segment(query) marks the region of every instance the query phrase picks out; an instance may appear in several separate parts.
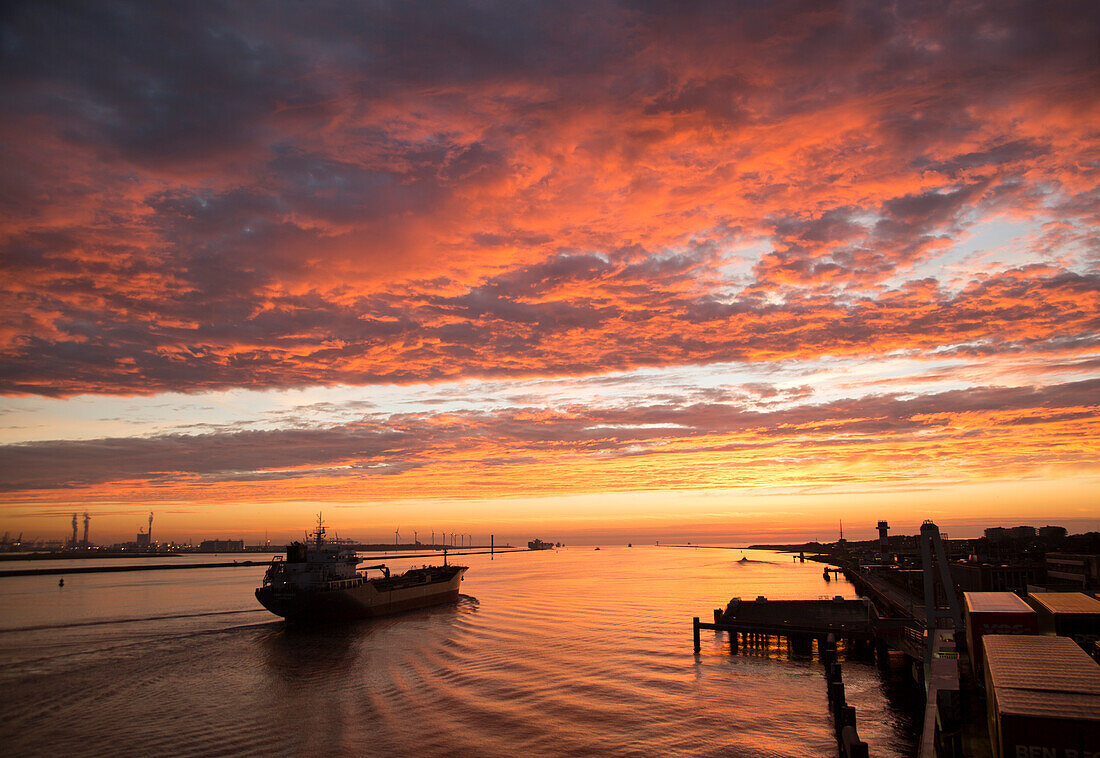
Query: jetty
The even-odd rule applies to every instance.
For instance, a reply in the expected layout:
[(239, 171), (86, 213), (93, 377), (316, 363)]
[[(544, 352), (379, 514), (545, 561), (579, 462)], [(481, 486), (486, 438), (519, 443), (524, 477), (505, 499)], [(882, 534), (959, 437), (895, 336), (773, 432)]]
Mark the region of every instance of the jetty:
[(883, 617), (868, 599), (850, 600), (837, 596), (831, 599), (809, 600), (769, 600), (763, 596), (751, 601), (733, 598), (725, 609), (714, 609), (713, 622), (702, 622), (697, 616), (693, 622), (696, 653), (700, 650), (699, 631), (705, 629), (729, 633), (732, 652), (744, 647), (770, 646), (773, 638), (777, 647), (785, 646), (793, 654), (812, 654), (815, 645), (821, 650), (828, 635), (844, 640), (846, 645), (853, 648), (869, 648), (876, 644), (904, 650), (912, 655), (919, 655), (923, 652), (924, 634), (911, 618)]
[[(55, 575), (170, 570), (186, 570), (193, 569), (267, 567), (271, 560), (235, 560), (230, 562), (176, 563), (103, 566), (99, 565), (9, 569), (0, 569), (0, 578), (20, 576)], [(438, 558), (444, 553), (433, 553), (408, 554), (388, 554), (362, 557), (362, 561), (385, 560), (405, 560), (413, 558)], [(523, 548), (507, 548), (509, 549), (481, 550), (446, 553), (448, 557), (474, 555), (530, 552)]]

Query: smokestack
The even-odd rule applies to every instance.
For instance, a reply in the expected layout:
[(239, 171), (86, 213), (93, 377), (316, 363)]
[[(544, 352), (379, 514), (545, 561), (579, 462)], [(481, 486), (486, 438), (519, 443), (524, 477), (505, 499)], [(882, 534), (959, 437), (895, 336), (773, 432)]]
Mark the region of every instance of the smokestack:
[(76, 512), (72, 516), (72, 530), (71, 547), (75, 548), (77, 545), (77, 534), (78, 518)]
[(148, 529), (147, 533), (149, 537), (149, 545), (151, 546), (153, 545), (152, 536), (151, 538), (152, 530), (153, 516), (153, 512), (150, 511), (148, 519)]
[(86, 511), (83, 515), (83, 524), (84, 528), (83, 533), (83, 547), (88, 549), (89, 545), (89, 530), (90, 516)]
[(889, 526), (886, 521), (879, 521), (877, 526), (879, 534), (879, 550), (880, 560), (886, 561), (889, 556), (888, 530)]

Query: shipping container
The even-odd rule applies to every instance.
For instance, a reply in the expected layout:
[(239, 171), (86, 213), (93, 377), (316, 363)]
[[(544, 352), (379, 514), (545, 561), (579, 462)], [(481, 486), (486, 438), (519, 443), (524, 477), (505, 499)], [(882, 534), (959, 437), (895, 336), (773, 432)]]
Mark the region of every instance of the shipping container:
[(964, 598), (966, 637), (970, 658), (972, 674), (980, 682), (982, 671), (982, 649), (981, 638), (987, 634), (1037, 634), (1039, 630), (1037, 612), (1013, 592), (965, 592)]
[(1083, 758), (1096, 755), (1100, 744), (1100, 666), (1068, 638), (1042, 635), (989, 635), (983, 638), (989, 731), (994, 757)]
[(1031, 594), (1028, 600), (1037, 611), (1040, 632), (1071, 638), (1086, 651), (1090, 649), (1093, 643), (1100, 639), (1100, 601), (1081, 592), (1049, 592)]

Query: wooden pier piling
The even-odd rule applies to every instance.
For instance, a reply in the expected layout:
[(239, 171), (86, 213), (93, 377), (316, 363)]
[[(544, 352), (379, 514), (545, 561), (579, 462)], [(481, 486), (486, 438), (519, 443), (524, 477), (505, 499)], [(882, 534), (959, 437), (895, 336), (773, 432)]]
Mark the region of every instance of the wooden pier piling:
[(846, 726), (841, 730), (840, 745), (841, 755), (845, 758), (869, 758), (869, 751), (868, 744), (860, 739), (854, 727), (850, 726)]
[(855, 708), (847, 704), (842, 675), (842, 665), (837, 659), (837, 641), (835, 635), (831, 633), (825, 637), (820, 649), (826, 680), (828, 701), (833, 717), (839, 751), (841, 758), (868, 758), (868, 744), (859, 739), (856, 729), (856, 713)]
[(856, 711), (854, 707), (848, 705), (844, 705), (839, 708), (837, 712), (837, 723), (838, 731), (842, 731), (846, 727), (856, 728)]

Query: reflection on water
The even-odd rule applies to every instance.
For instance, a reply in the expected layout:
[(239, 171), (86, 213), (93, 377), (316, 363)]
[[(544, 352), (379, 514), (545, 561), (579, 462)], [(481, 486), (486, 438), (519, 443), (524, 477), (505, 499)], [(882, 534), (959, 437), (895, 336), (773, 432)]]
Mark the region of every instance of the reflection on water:
[(392, 629), (400, 634), (405, 634), (422, 622), (440, 632), (445, 632), (448, 621), (452, 621), (464, 610), (476, 610), (477, 599), (461, 596), (457, 601), (411, 613), (373, 619), (349, 621), (337, 624), (329, 623), (296, 623), (284, 622), (270, 625), (258, 639), (265, 665), (272, 676), (288, 682), (322, 680), (326, 677), (350, 672), (353, 662), (363, 663), (377, 645), (376, 636)]
[[(819, 566), (787, 563), (782, 555), (735, 551), (605, 547), (598, 552), (583, 548), (489, 557), (472, 556), (459, 602), (371, 621), (316, 627), (290, 626), (257, 607), (251, 593), (260, 576), (250, 569), (209, 569), (142, 575), (83, 575), (60, 605), (38, 608), (34, 583), (0, 584), (6, 627), (24, 630), (0, 632), (0, 685), (7, 695), (1, 708), (10, 753), (60, 752), (82, 755), (334, 753), (370, 755), (479, 756), (646, 755), (835, 756), (820, 664), (771, 652), (731, 655), (724, 634), (704, 635), (701, 655), (692, 655), (691, 616), (705, 616), (733, 596), (787, 598), (854, 593), (846, 582), (823, 583)], [(884, 681), (872, 665), (852, 661), (845, 665), (845, 690), (860, 714), (860, 733), (877, 756), (906, 755), (912, 750), (911, 720), (891, 706)]]
[(263, 661), (273, 678), (290, 683), (312, 680), (337, 675), (348, 668), (358, 651), (354, 649), (357, 645), (369, 641), (371, 634), (370, 623), (356, 621), (343, 626), (327, 627), (306, 627), (284, 624), (280, 624), (260, 636), (258, 640)]

